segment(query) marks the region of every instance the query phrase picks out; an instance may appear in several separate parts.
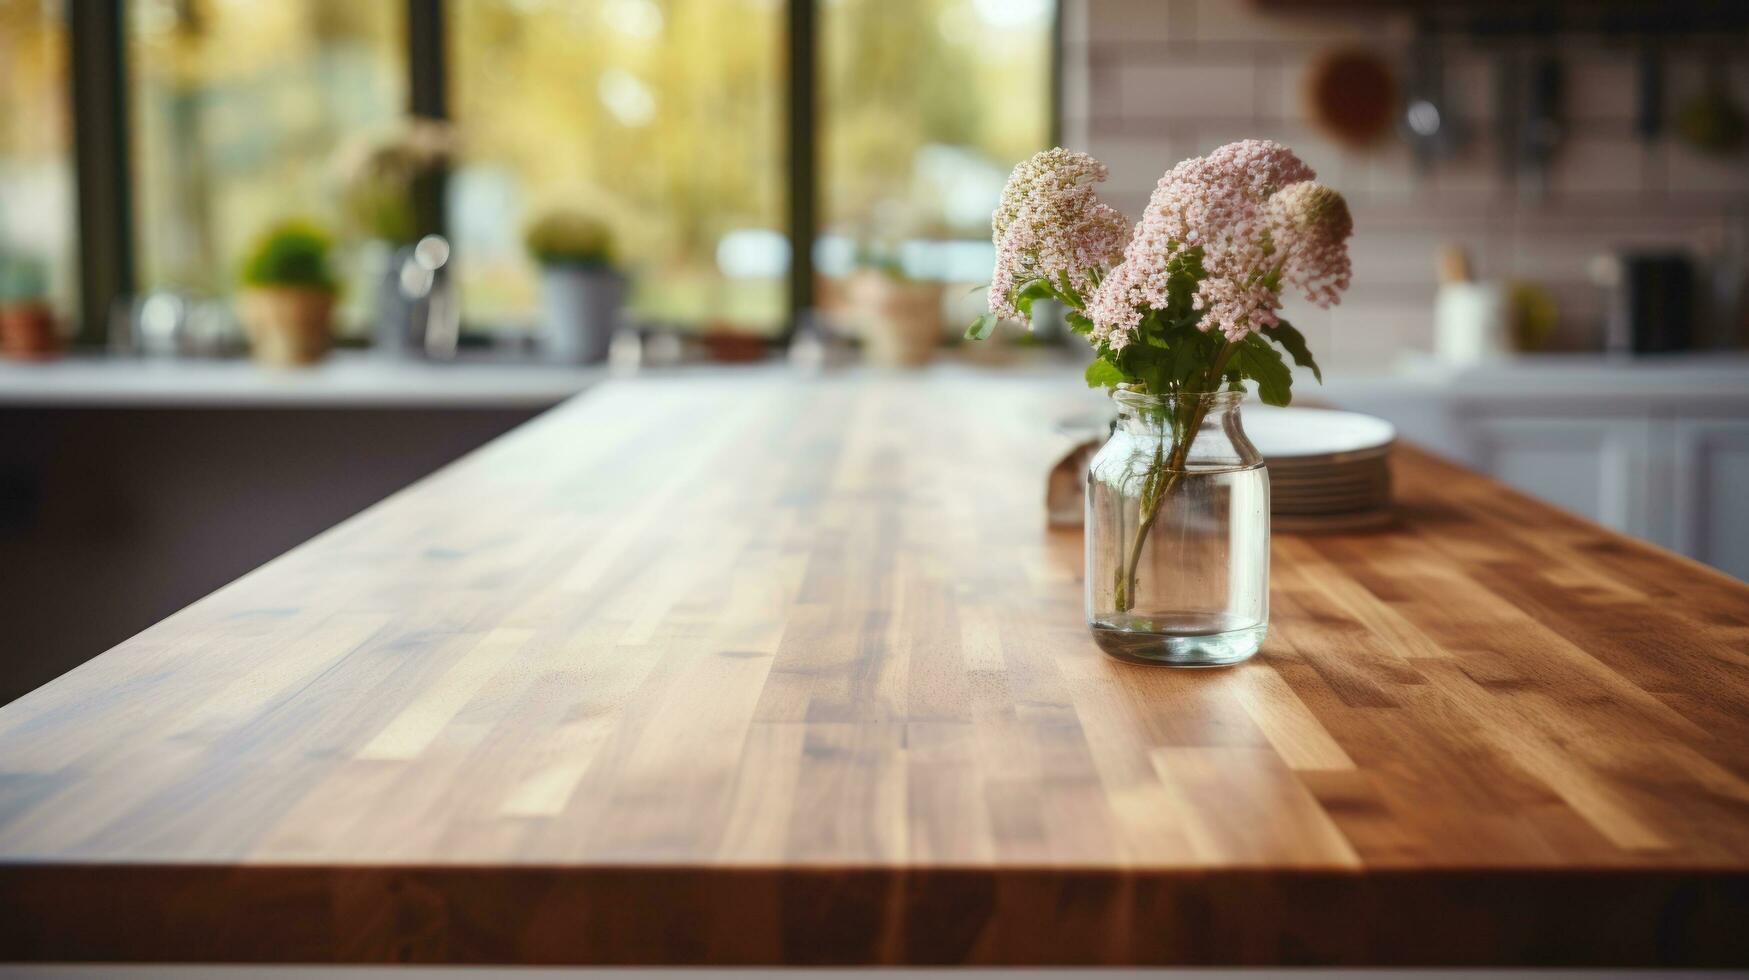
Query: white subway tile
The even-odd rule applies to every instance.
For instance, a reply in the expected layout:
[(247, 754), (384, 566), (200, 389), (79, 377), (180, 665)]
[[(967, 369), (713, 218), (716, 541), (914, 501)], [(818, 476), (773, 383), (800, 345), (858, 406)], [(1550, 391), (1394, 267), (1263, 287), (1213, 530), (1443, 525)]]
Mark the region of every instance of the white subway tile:
[(1277, 69), (1273, 81), (1277, 89), (1268, 100), (1277, 110), (1273, 118), (1298, 124), (1309, 123), (1309, 115), (1306, 96), (1308, 75), (1316, 49), (1309, 47), (1298, 47), (1278, 52), (1271, 58)]
[(1427, 349), (1431, 348), (1432, 320), (1432, 305), (1361, 306), (1344, 303), (1333, 311), (1327, 371), (1386, 368), (1406, 349)]
[[(1508, 199), (1513, 193), (1511, 184), (1505, 175), (1498, 148), (1488, 134), (1471, 133), (1470, 140), (1450, 157), (1435, 161), (1429, 171), (1418, 176), (1433, 198), (1442, 204), (1475, 206)], [(1410, 167), (1417, 167), (1411, 150)]]
[(1262, 10), (1248, 0), (1197, 0), (1194, 27), (1198, 41), (1238, 42), (1243, 41), (1361, 41), (1400, 40), (1408, 36), (1409, 18), (1402, 14), (1381, 14), (1374, 11), (1345, 12), (1325, 6), (1305, 13)]
[(1146, 120), (1253, 119), (1256, 77), (1249, 62), (1203, 62), (1175, 59), (1163, 63), (1125, 64), (1119, 70), (1120, 102), (1124, 118)]
[(1430, 198), (1429, 182), (1415, 167), (1409, 148), (1393, 132), (1373, 147), (1363, 151), (1348, 151), (1343, 158), (1343, 184), (1337, 189), (1364, 204), (1404, 204)]
[(1449, 116), (1455, 116), (1459, 125), (1475, 134), (1487, 130), (1495, 116), (1494, 110), (1498, 68), (1495, 56), (1490, 52), (1466, 46), (1453, 45), (1445, 47), (1442, 58), (1442, 94), (1446, 103), (1442, 110)]
[(1089, 114), (1097, 118), (1121, 119), (1120, 64), (1116, 59), (1108, 56), (1106, 48), (1090, 47), (1087, 53), (1087, 88), (1089, 104)]
[(1592, 262), (1600, 256), (1611, 254), (1625, 242), (1611, 231), (1600, 230), (1592, 233), (1514, 235), (1503, 250), (1506, 261), (1497, 274), (1497, 278), (1530, 280), (1553, 287), (1585, 284), (1590, 282)]
[(1431, 227), (1423, 231), (1399, 231), (1371, 229), (1364, 223), (1364, 212), (1356, 220), (1356, 232), (1350, 243), (1350, 254), (1356, 282), (1372, 284), (1430, 284), (1435, 281), (1438, 250), (1447, 240), (1458, 240), (1460, 236), (1445, 234)]
[(1603, 121), (1631, 123), (1636, 113), (1638, 80), (1637, 57), (1633, 52), (1623, 50), (1574, 59), (1568, 62), (1565, 83), (1565, 109), (1567, 117), (1576, 124)]
[(1289, 147), (1309, 166), (1317, 173), (1319, 181), (1345, 191), (1351, 184), (1346, 180), (1344, 151), (1327, 138), (1311, 130), (1301, 130), (1275, 138)]
[[(1100, 188), (1101, 196), (1108, 199), (1133, 220), (1139, 217), (1141, 209), (1162, 175), (1188, 153), (1172, 140), (1163, 137), (1138, 137), (1094, 138), (1089, 151), (1111, 170), (1110, 180)], [(1125, 208), (1117, 204), (1120, 199), (1133, 205)]]
[(1749, 195), (1749, 159), (1741, 148), (1734, 155), (1720, 156), (1707, 154), (1678, 139), (1668, 145), (1665, 158), (1665, 181), (1668, 194), (1685, 196), (1704, 195), (1727, 195), (1736, 197), (1738, 206), (1744, 205), (1743, 195)]
[(1630, 137), (1601, 138), (1579, 135), (1569, 139), (1558, 148), (1550, 166), (1549, 185), (1552, 197), (1605, 193), (1637, 194), (1645, 189), (1646, 149), (1640, 142)]
[(1249, 139), (1270, 139), (1294, 149), (1314, 169), (1331, 164), (1331, 159), (1321, 156), (1312, 136), (1304, 128), (1289, 124), (1265, 122), (1206, 121), (1184, 124), (1175, 128), (1184, 138), (1186, 155), (1201, 155), (1232, 142)]
[(1170, 5), (1162, 0), (1082, 0), (1087, 4), (1085, 24), (1088, 38), (1097, 41), (1151, 42), (1190, 39), (1176, 37), (1173, 30)]
[(1254, 99), (1253, 114), (1258, 120), (1282, 121), (1294, 118), (1300, 110), (1284, 101), (1284, 77), (1289, 71), (1289, 66), (1281, 59), (1270, 57), (1260, 57), (1254, 63)]

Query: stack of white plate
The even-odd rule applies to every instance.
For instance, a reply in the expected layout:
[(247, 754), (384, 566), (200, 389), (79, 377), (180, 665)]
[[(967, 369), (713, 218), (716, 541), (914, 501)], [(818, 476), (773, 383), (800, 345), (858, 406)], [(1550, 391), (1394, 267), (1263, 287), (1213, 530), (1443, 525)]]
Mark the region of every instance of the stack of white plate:
[(1357, 413), (1317, 409), (1246, 406), (1243, 416), (1244, 430), (1266, 460), (1270, 477), (1272, 523), (1276, 529), (1289, 532), (1349, 530), (1383, 525), (1391, 520), (1389, 454), (1396, 435), (1393, 425), (1381, 419)]

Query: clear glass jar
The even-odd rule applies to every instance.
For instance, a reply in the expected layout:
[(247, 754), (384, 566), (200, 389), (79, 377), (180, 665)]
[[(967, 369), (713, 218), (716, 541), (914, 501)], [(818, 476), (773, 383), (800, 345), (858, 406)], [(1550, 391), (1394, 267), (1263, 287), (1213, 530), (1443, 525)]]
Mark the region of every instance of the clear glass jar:
[(1242, 430), (1240, 414), (1242, 392), (1154, 396), (1120, 386), (1111, 393), (1119, 412), (1114, 432), (1089, 465), (1085, 523), (1087, 619), (1096, 641), (1111, 656), (1130, 662), (1184, 666), (1214, 666), (1239, 662), (1253, 655), (1266, 635), (1268, 612), (1269, 538), (1269, 482), (1263, 459)]

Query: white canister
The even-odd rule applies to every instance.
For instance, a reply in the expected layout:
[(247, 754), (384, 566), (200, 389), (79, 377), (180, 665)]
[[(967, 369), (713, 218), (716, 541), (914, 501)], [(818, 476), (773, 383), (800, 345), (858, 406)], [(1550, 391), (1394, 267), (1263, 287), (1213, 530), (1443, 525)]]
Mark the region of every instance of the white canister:
[(1448, 282), (1440, 285), (1436, 299), (1435, 322), (1435, 350), (1439, 359), (1450, 364), (1470, 365), (1498, 359), (1512, 353), (1505, 290), (1498, 283)]
[(543, 267), (541, 286), (542, 312), (541, 343), (548, 359), (562, 363), (596, 363), (604, 360), (618, 321), (626, 289), (625, 278), (610, 268), (567, 264), (550, 264)]

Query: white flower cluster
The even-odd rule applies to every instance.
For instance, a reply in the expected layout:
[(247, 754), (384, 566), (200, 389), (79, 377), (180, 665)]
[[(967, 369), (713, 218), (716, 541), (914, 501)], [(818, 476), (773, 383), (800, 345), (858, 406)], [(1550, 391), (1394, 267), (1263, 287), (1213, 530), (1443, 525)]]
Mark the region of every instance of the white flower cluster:
[(1015, 303), (1015, 292), (1036, 279), (1046, 279), (1056, 290), (1068, 290), (1083, 298), (1092, 294), (1103, 272), (1121, 255), (1129, 223), (1119, 212), (1099, 201), (1093, 185), (1108, 178), (1107, 168), (1089, 155), (1060, 148), (1040, 152), (1013, 169), (992, 220), (997, 259), (989, 291), (989, 309), (998, 316), (1015, 320), (1022, 316)]
[(1329, 306), (1349, 283), (1350, 267), (1345, 243), (1353, 228), (1347, 207), (1339, 193), (1312, 182), (1316, 174), (1289, 149), (1271, 141), (1246, 140), (1224, 146), (1206, 156), (1183, 161), (1161, 178), (1120, 264), (1101, 284), (1090, 306), (1094, 340), (1121, 350), (1146, 312), (1168, 305), (1169, 261), (1181, 251), (1198, 246), (1206, 278), (1200, 282), (1193, 303), (1204, 315), (1199, 325), (1204, 331), (1217, 328), (1230, 340), (1240, 340), (1249, 332), (1279, 323), (1281, 283), (1292, 284), (1318, 305)]

